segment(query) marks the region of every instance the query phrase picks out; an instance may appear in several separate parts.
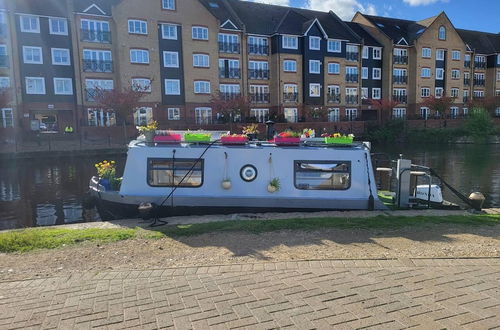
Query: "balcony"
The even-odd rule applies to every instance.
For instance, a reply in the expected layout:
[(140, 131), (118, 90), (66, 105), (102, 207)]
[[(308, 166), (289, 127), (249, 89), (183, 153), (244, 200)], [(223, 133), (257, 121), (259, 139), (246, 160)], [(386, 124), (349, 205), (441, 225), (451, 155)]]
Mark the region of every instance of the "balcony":
[(465, 103), (469, 102), (470, 98), (467, 96), (463, 96), (463, 103)]
[(398, 102), (398, 104), (406, 104), (407, 102), (407, 95), (393, 95), (393, 101)]
[(473, 99), (474, 97), (475, 101), (477, 99), (481, 100), (485, 98), (485, 96), (483, 95), (474, 95)]
[(265, 45), (259, 45), (249, 44), (248, 47), (248, 53), (254, 55), (268, 55), (269, 53), (269, 46)]
[(349, 61), (358, 61), (359, 55), (359, 53), (357, 52), (347, 52), (346, 55), (346, 59)]
[(85, 90), (85, 100), (91, 102), (95, 102), (95, 100), (97, 93), (97, 89), (92, 88), (88, 88), (86, 89)]
[(480, 79), (474, 78), (474, 86), (483, 86), (485, 85), (485, 81), (484, 79)]
[(349, 104), (357, 104), (358, 102), (358, 95), (347, 95), (346, 98), (346, 103)]
[(466, 68), (470, 68), (471, 66), (471, 61), (464, 61), (464, 67)]
[(231, 100), (233, 100), (241, 96), (241, 93), (237, 92), (221, 92), (220, 94), (220, 98), (226, 101)]
[(469, 86), (470, 84), (470, 78), (464, 78), (464, 84), (465, 86)]
[(356, 74), (346, 74), (345, 78), (346, 82), (351, 83), (357, 83), (358, 81), (358, 75)]
[(327, 94), (327, 102), (330, 103), (336, 103), (336, 104), (340, 103), (341, 99), (341, 94), (332, 93), (328, 93), (330, 94)]
[(88, 60), (87, 60), (83, 60), (83, 71), (86, 72), (113, 72), (113, 62), (111, 61)]
[(484, 69), (486, 68), (486, 62), (482, 62), (476, 61), (475, 60), (474, 65), (475, 68)]
[(269, 70), (261, 69), (249, 69), (248, 71), (248, 75), (249, 79), (256, 79), (260, 80), (265, 79), (269, 79)]
[(393, 76), (393, 83), (396, 84), (407, 84), (407, 76), (402, 76), (398, 75), (400, 76)]
[(283, 102), (291, 103), (295, 103), (298, 102), (298, 93), (296, 92), (292, 93), (283, 93)]
[(7, 55), (0, 55), (0, 67), (4, 67), (5, 68), (9, 67), (9, 56)]
[(251, 93), (249, 94), (250, 98), (250, 102), (253, 103), (269, 103), (270, 101), (270, 94), (268, 93)]
[(241, 44), (237, 43), (219, 42), (219, 52), (226, 53), (234, 53), (239, 54), (240, 52), (240, 45)]
[(393, 55), (393, 60), (394, 64), (408, 64), (408, 56), (398, 55)]
[(228, 69), (224, 68), (219, 68), (219, 76), (220, 78), (235, 79), (239, 79), (241, 76), (240, 69), (238, 68), (232, 68)]
[(104, 43), (111, 43), (111, 32), (107, 31), (102, 31), (88, 30), (82, 29), (81, 32), (81, 41), (87, 42)]

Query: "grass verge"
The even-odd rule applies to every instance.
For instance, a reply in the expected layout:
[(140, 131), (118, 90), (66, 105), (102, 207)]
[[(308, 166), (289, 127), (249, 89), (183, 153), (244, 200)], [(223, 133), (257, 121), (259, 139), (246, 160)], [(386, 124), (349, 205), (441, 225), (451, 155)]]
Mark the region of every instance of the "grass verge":
[(166, 236), (176, 237), (197, 235), (216, 232), (229, 232), (242, 231), (256, 234), (281, 230), (318, 230), (331, 228), (344, 229), (395, 229), (406, 227), (424, 226), (438, 224), (477, 226), (488, 225), (500, 225), (500, 215), (467, 215), (465, 216), (421, 216), (407, 217), (381, 216), (366, 218), (327, 218), (293, 219), (229, 221), (159, 227), (154, 230), (137, 228), (131, 229), (122, 228), (110, 229), (101, 229), (97, 228), (87, 229), (36, 228), (11, 231), (0, 233), (0, 252), (24, 252), (39, 249), (51, 249), (58, 248), (64, 245), (71, 245), (83, 242), (100, 242), (105, 243), (137, 238), (150, 239), (156, 239)]

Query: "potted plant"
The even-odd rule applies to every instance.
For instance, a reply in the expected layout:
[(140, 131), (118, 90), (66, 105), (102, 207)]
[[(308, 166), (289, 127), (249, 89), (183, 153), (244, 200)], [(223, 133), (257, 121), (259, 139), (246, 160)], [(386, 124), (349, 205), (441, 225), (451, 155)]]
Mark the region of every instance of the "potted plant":
[(99, 184), (103, 186), (107, 190), (119, 190), (123, 178), (116, 178), (116, 165), (115, 161), (111, 161), (103, 160), (105, 161), (95, 164), (95, 165), (99, 178)]
[(146, 142), (151, 143), (154, 141), (155, 134), (158, 127), (158, 125), (156, 121), (151, 121), (145, 126), (138, 126), (136, 127), (139, 132), (140, 133), (144, 135)]
[(197, 132), (199, 133), (193, 132), (188, 132), (184, 134), (184, 142), (201, 143), (199, 142), (205, 143), (209, 143), (211, 140), (211, 133), (205, 133)]
[(289, 131), (282, 132), (278, 134), (279, 135), (275, 137), (274, 141), (276, 145), (296, 145), (300, 144), (300, 139), (301, 133), (289, 130)]
[(302, 138), (314, 138), (315, 136), (315, 131), (316, 130), (312, 129), (305, 128), (302, 133)]
[(258, 129), (258, 124), (254, 123), (247, 126), (244, 126), (242, 131), (243, 133), (243, 134), (247, 135), (250, 140), (257, 140), (257, 134), (259, 134), (260, 133)]
[(248, 136), (244, 134), (231, 134), (233, 135), (228, 134), (224, 134), (222, 135), (221, 136), (221, 143), (223, 144), (236, 145), (240, 145), (245, 144), (248, 140)]
[(279, 190), (280, 188), (280, 182), (279, 178), (275, 177), (269, 183), (267, 187), (268, 191), (271, 193), (273, 193)]
[(325, 143), (330, 144), (352, 144), (354, 138), (354, 134), (343, 135), (339, 133), (330, 134), (326, 133), (322, 134), (322, 137), (326, 138), (325, 139)]
[(180, 134), (176, 134), (172, 132), (168, 131), (159, 131), (154, 138), (154, 142), (161, 143), (180, 143), (181, 141), (181, 136)]

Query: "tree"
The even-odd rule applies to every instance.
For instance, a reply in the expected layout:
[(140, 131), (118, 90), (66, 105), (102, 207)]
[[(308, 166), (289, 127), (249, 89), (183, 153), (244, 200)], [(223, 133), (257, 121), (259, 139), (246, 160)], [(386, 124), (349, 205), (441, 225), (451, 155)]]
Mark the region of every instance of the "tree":
[(391, 98), (383, 98), (379, 99), (368, 99), (368, 103), (372, 106), (377, 110), (378, 110), (378, 120), (377, 120), (379, 124), (383, 124), (384, 123), (390, 119), (392, 114), (392, 109), (396, 107), (399, 103), (393, 99)]
[(478, 98), (472, 99), (468, 102), (468, 106), (470, 109), (479, 108), (487, 110), (491, 115), (494, 115), (497, 107), (500, 107), (500, 95), (496, 96), (495, 96), (484, 98)]
[(316, 106), (310, 108), (308, 114), (310, 118), (314, 119), (318, 119), (321, 121), (326, 121), (328, 117), (328, 113), (329, 111), (327, 107), (323, 106)]
[(425, 99), (422, 103), (422, 105), (429, 108), (437, 113), (444, 115), (450, 107), (454, 102), (455, 98), (446, 96), (444, 94), (440, 97), (437, 97), (433, 95)]
[(250, 107), (250, 103), (248, 98), (246, 98), (240, 94), (235, 95), (218, 92), (216, 95), (211, 98), (210, 103), (211, 106), (217, 113), (221, 114), (222, 119), (226, 122), (232, 123), (238, 118), (245, 117), (248, 115)]

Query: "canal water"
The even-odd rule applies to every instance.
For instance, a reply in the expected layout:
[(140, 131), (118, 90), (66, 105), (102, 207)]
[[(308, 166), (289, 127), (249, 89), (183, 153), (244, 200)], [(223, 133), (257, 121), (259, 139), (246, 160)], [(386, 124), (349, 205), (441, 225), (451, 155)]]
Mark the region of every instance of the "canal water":
[[(101, 157), (59, 158), (40, 158), (38, 159), (0, 161), (0, 230), (5, 229), (72, 223), (99, 220), (98, 215), (93, 212), (87, 212), (82, 207), (82, 199), (88, 188), (89, 178), (96, 173), (94, 164), (105, 159)], [(393, 159), (398, 158), (400, 154), (414, 163), (432, 167), (450, 184), (466, 195), (473, 191), (480, 191), (486, 194), (486, 207), (500, 207), (500, 145), (434, 145), (414, 146), (402, 145), (380, 146), (374, 145), (373, 152), (388, 153)], [(122, 173), (126, 158), (124, 154), (105, 157), (109, 160), (115, 160), (118, 165), (118, 172)], [(445, 199), (459, 203), (457, 198), (450, 194), (449, 189), (444, 189)]]

